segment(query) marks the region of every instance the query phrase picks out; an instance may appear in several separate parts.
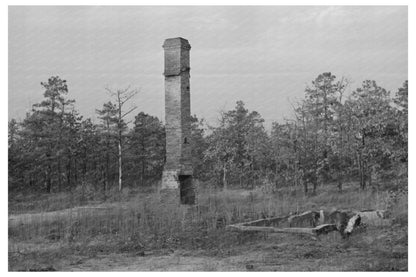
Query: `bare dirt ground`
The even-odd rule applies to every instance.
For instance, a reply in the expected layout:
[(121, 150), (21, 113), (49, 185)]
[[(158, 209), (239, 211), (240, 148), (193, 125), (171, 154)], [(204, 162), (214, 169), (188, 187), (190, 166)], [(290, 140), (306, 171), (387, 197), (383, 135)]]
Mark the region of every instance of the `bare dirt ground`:
[(315, 241), (307, 237), (292, 234), (250, 235), (229, 234), (238, 237), (239, 243), (230, 247), (211, 249), (167, 249), (143, 251), (130, 251), (123, 253), (112, 253), (111, 249), (100, 247), (93, 248), (94, 242), (90, 243), (92, 251), (76, 251), (77, 246), (73, 245), (70, 251), (67, 245), (45, 241), (28, 244), (21, 241), (18, 252), (9, 251), (9, 270), (31, 270), (35, 271), (44, 270), (71, 271), (403, 271), (407, 271), (407, 230), (399, 226), (379, 227), (368, 227), (363, 233), (356, 234), (344, 241), (337, 233), (328, 234)]
[[(313, 242), (306, 240), (293, 238), (286, 242), (282, 242), (282, 238), (268, 238), (267, 240), (261, 239), (238, 246), (226, 253), (218, 253), (214, 255), (205, 251), (189, 251), (185, 250), (159, 251), (141, 253), (112, 253), (96, 254), (92, 256), (86, 256), (73, 254), (58, 259), (40, 262), (36, 259), (36, 264), (28, 265), (29, 270), (87, 271), (365, 271), (400, 271), (407, 270), (407, 247), (399, 246), (383, 250), (371, 248), (364, 248), (350, 242), (344, 242), (337, 244), (325, 242)], [(21, 254), (26, 261), (30, 261), (30, 255)], [(24, 270), (18, 266), (12, 270)], [(295, 239), (299, 243), (294, 243)]]
[(329, 253), (321, 249), (313, 249), (312, 246), (300, 247), (296, 251), (286, 243), (259, 242), (254, 244), (250, 244), (248, 249), (241, 249), (233, 255), (226, 257), (211, 257), (197, 252), (179, 251), (165, 255), (150, 255), (146, 257), (118, 254), (100, 255), (94, 258), (86, 260), (80, 260), (78, 264), (61, 265), (60, 271), (344, 271), (367, 270), (407, 270), (407, 261), (403, 261), (404, 252), (394, 252), (397, 257), (387, 255), (381, 260), (376, 260), (371, 251), (362, 251), (354, 246), (347, 249), (341, 247)]

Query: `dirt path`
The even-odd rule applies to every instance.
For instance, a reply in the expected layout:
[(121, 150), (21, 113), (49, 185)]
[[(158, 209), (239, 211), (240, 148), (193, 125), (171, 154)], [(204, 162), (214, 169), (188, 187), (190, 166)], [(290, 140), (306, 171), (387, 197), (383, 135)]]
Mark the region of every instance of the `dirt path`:
[(105, 203), (101, 204), (85, 206), (80, 206), (61, 210), (45, 212), (34, 213), (16, 214), (10, 214), (8, 217), (8, 223), (9, 227), (15, 227), (22, 224), (43, 223), (60, 219), (69, 219), (73, 216), (77, 216), (78, 218), (83, 215), (90, 215), (92, 212), (95, 215), (105, 214), (109, 210), (124, 209), (128, 206), (126, 204), (114, 203)]

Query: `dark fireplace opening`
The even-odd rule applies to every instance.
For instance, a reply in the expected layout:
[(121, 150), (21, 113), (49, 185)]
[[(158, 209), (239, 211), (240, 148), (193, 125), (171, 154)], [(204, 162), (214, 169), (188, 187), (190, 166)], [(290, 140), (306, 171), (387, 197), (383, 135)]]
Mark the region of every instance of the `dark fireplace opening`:
[(192, 176), (190, 175), (179, 175), (180, 191), (180, 198), (181, 204), (190, 205), (191, 205), (195, 204), (195, 192), (194, 188), (192, 184)]

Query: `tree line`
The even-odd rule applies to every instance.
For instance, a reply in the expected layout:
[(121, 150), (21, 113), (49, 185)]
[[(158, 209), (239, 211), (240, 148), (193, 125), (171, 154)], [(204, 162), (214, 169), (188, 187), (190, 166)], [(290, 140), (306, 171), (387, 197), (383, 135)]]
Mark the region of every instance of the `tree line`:
[[(342, 191), (343, 184), (350, 181), (358, 181), (360, 188), (375, 187), (380, 181), (399, 177), (407, 178), (408, 132), (408, 82), (392, 94), (372, 81), (364, 81), (360, 87), (347, 94), (349, 83), (345, 78), (337, 79), (332, 73), (322, 73), (306, 87), (304, 99), (293, 106), (293, 115), (282, 123), (274, 122), (270, 133), (264, 128), (264, 120), (258, 112), (248, 110), (242, 101), (237, 101), (234, 109), (221, 112), (216, 126), (210, 126), (195, 116), (191, 116), (191, 144), (195, 178), (224, 189), (231, 187), (250, 188), (266, 184), (275, 188), (288, 186), (297, 188), (302, 187), (305, 193), (315, 193), (320, 184), (333, 183)], [(75, 101), (68, 98), (68, 88), (66, 81), (56, 76), (41, 84), (44, 89), (44, 100), (36, 104), (21, 122), (11, 119), (9, 123), (8, 151), (9, 191), (26, 190), (53, 192), (73, 189), (82, 184), (88, 184), (98, 191), (106, 191), (117, 186), (120, 191), (125, 186), (136, 187), (150, 185), (160, 180), (165, 159), (165, 132), (163, 123), (156, 117), (142, 112), (136, 114), (131, 128), (125, 120), (126, 115), (133, 112), (135, 108), (125, 110), (125, 104), (138, 92), (129, 88), (110, 92), (113, 98), (96, 111), (99, 121), (95, 123), (79, 114), (75, 107)]]

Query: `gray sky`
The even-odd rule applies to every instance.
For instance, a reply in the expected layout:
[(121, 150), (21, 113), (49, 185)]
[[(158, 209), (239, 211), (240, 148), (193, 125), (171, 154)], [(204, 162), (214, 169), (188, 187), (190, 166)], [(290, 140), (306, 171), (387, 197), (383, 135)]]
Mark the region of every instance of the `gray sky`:
[(141, 6), (107, 7), (9, 7), (9, 117), (23, 119), (32, 104), (39, 102), (44, 96), (40, 83), (55, 74), (68, 81), (69, 97), (76, 100), (76, 106), (82, 115), (96, 119), (94, 110), (110, 99), (103, 88), (123, 88), (129, 85), (142, 91), (133, 101), (140, 111), (155, 115), (164, 121), (163, 39), (180, 36), (188, 39), (191, 45), (191, 112), (214, 123), (221, 109), (233, 109), (237, 100), (243, 100), (248, 108), (260, 112), (269, 127), (272, 121), (291, 116), (292, 108), (290, 103), (303, 98), (305, 88), (318, 74), (329, 71), (339, 77), (344, 76), (352, 80), (352, 90), (359, 86), (364, 79), (374, 79), (380, 85), (393, 92), (407, 79), (408, 44), (407, 7), (344, 7), (336, 6), (290, 7), (286, 6), (246, 7), (145, 7)]

